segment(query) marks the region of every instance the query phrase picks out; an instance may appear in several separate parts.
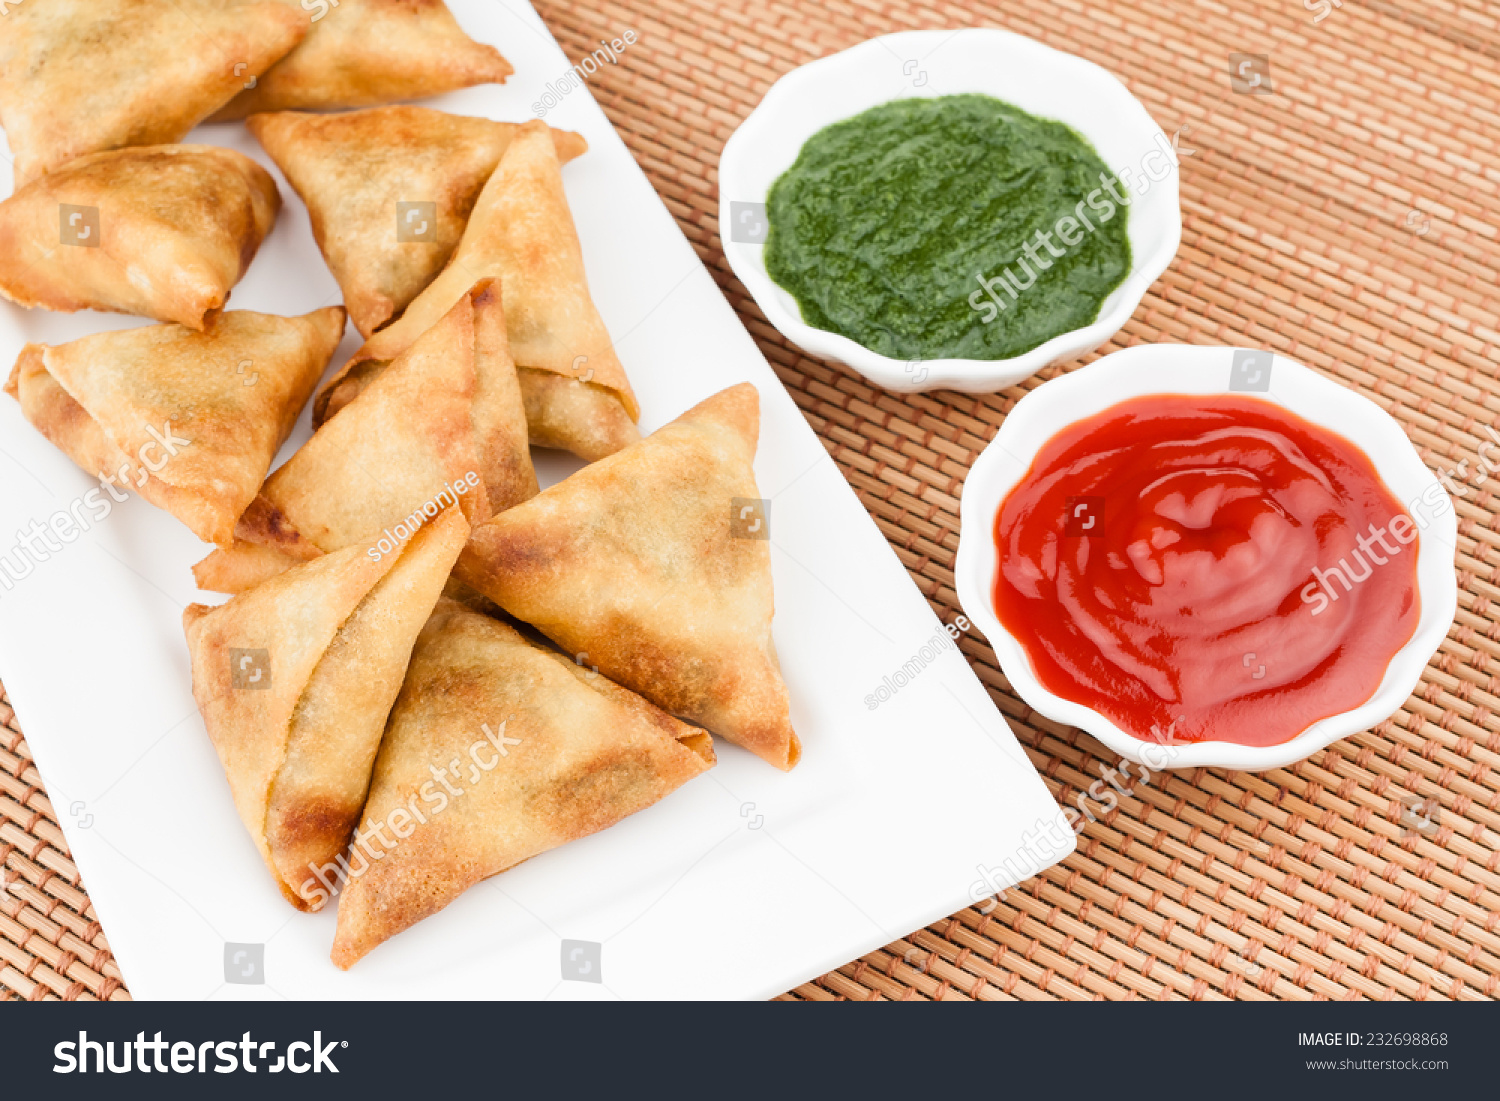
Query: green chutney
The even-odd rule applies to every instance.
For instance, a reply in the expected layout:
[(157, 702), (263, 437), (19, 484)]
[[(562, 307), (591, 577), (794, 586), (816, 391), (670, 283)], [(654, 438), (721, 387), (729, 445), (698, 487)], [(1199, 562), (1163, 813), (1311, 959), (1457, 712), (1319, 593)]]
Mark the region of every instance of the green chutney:
[(1070, 128), (984, 94), (898, 99), (824, 128), (806, 141), (793, 165), (772, 185), (767, 202), (769, 227), (764, 256), (768, 274), (797, 300), (806, 323), (844, 335), (873, 351), (896, 359), (1002, 359), (1019, 355), (1062, 333), (1088, 325), (1131, 268), (1126, 206), (1130, 197), (1085, 139)]

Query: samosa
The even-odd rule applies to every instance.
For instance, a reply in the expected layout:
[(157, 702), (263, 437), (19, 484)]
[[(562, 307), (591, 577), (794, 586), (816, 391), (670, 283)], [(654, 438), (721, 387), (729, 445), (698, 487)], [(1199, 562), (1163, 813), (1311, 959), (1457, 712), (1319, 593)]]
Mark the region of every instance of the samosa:
[(201, 588), (234, 593), (294, 564), (369, 538), (401, 539), (439, 508), (457, 501), (473, 524), (536, 493), (538, 486), (527, 443), (526, 426), (515, 369), (506, 344), (503, 306), (497, 283), (482, 279), (357, 400), (326, 424), (269, 478), (238, 524), (233, 548), (216, 551), (193, 570)]
[(0, 119), (15, 160), (17, 186), (87, 154), (120, 147), (178, 142), (198, 123), (251, 84), (304, 38), (309, 23), (304, 15), (281, 0), (10, 0), (0, 26)]
[[(314, 236), (341, 289), (354, 326), (367, 338), (401, 311), (434, 279), (452, 255), (482, 188), (494, 171), (520, 125), (402, 105), (330, 115), (289, 112), (251, 115), (246, 124), (308, 206)], [(586, 141), (574, 132), (552, 130), (558, 160), (564, 163), (586, 151)]]
[(27, 419), (86, 472), (112, 484), (133, 488), (151, 503), (172, 513), (205, 542), (231, 544), (236, 522), (251, 501), (336, 348), (345, 325), (343, 308), (329, 307), (292, 319), (240, 310), (222, 314), (211, 332), (201, 333), (176, 325), (159, 325), (95, 334), (63, 345), (26, 344), (4, 389), (19, 401)]
[[(358, 832), (345, 865), (332, 960), (345, 970), (388, 938), (441, 910), (474, 884), (567, 842), (596, 833), (655, 803), (715, 763), (710, 738), (594, 672), (535, 645), (509, 626), (445, 600), (419, 635), (402, 690), (390, 715)], [(340, 878), (330, 876), (324, 886), (337, 887)]]
[(784, 771), (796, 765), (802, 749), (789, 720), (789, 702), (772, 641), (773, 600), (769, 542), (758, 522), (743, 523), (743, 510), (759, 499), (752, 468), (759, 427), (759, 398), (753, 385), (743, 382), (704, 401), (642, 441), (591, 465), (475, 529), (455, 572), (459, 578), (509, 613), (535, 626), (569, 653), (585, 652), (602, 673), (671, 712), (743, 746)]
[(257, 112), (297, 109), (329, 110), (366, 106), (432, 96), (484, 83), (503, 83), (514, 69), (495, 48), (474, 41), (462, 29), (442, 0), (283, 0), (300, 14), (307, 37), (281, 61), (213, 116), (213, 121), (237, 120)]
[(340, 857), (360, 816), (386, 719), (402, 683), (414, 641), (431, 613), (469, 529), (460, 511), (452, 506), (397, 549), (383, 555), (373, 544), (353, 546), (294, 568), (217, 608), (191, 604), (182, 615), (191, 657), (194, 696), (226, 774), (237, 809), (284, 896), (300, 910), (318, 910), (328, 899), (318, 880)]
[(0, 204), (0, 294), (22, 306), (69, 312), (87, 308), (127, 313), (205, 330), (248, 268), (277, 215), (281, 200), (269, 172), (235, 150), (199, 145), (161, 145), (130, 148), (88, 155), (28, 184)]
[(445, 312), (478, 276), (494, 276), (502, 282), (512, 353), (518, 368), (532, 444), (569, 450), (592, 462), (639, 439), (637, 401), (588, 290), (580, 245), (563, 190), (559, 160), (550, 130), (537, 119), (521, 126), (480, 195), (453, 258), (432, 283), (408, 305), (401, 318), (373, 335), (314, 400), (315, 423), (330, 418)]

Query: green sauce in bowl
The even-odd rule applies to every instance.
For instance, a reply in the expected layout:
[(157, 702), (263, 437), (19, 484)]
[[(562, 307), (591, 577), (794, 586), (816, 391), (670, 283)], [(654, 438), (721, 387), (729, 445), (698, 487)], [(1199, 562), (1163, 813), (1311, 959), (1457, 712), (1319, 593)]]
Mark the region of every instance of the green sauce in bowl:
[(874, 352), (896, 359), (1006, 359), (1094, 321), (1104, 301), (1129, 273), (1131, 253), (1126, 231), (1128, 194), (1084, 138), (1062, 123), (1040, 118), (988, 95), (898, 99), (827, 127), (807, 139), (794, 164), (773, 184), (767, 199), (769, 226), (764, 259), (769, 276), (796, 299), (807, 324), (848, 337)]

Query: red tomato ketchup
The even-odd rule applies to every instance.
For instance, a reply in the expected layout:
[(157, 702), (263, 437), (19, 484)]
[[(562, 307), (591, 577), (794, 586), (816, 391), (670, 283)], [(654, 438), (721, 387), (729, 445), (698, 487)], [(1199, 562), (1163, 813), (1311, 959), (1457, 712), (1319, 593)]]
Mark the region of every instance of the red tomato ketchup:
[(1420, 527), (1385, 487), (1367, 456), (1350, 442), (1263, 400), (1235, 396), (1156, 395), (1126, 401), (1069, 427), (1048, 441), (998, 511), (994, 531), (1000, 561), (993, 594), (999, 620), (1022, 644), (1041, 683), (1057, 696), (1092, 707), (1135, 738), (1176, 743), (1218, 740), (1262, 747), (1286, 742), (1318, 720), (1356, 707), (1374, 694), (1392, 657), (1413, 636), (1420, 613), (1416, 569)]

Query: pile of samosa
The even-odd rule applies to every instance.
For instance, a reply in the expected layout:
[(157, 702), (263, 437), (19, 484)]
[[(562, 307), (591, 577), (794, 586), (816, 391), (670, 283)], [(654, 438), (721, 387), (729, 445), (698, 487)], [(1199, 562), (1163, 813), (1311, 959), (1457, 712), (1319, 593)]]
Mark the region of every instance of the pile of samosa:
[[(0, 294), (25, 307), (118, 311), (160, 323), (23, 349), (5, 386), (32, 425), (101, 484), (132, 489), (214, 547), (193, 569), (199, 587), (231, 599), (183, 612), (195, 695), (239, 813), (279, 890), (298, 910), (318, 910), (339, 895), (334, 963), (346, 969), (386, 939), (441, 909), (476, 882), (650, 806), (715, 763), (710, 731), (787, 770), (801, 756), (773, 643), (769, 543), (734, 531), (731, 501), (754, 497), (760, 397), (749, 383), (718, 392), (642, 439), (636, 397), (591, 296), (561, 168), (588, 148), (578, 134), (388, 103), (506, 79), (511, 65), (463, 32), (441, 0), (348, 0), (321, 8), (291, 0), (50, 0), (14, 7), (0, 36), (0, 117), (16, 159), (17, 191), (0, 204)], [(226, 148), (177, 143), (202, 120), (243, 120), (300, 197), (344, 303), (290, 318), (224, 307), (275, 222), (282, 198), (270, 173)], [(541, 492), (531, 447), (568, 449), (589, 465)], [(270, 467), (311, 399), (315, 432), (278, 470)], [(319, 391), (348, 321), (364, 342)]]

